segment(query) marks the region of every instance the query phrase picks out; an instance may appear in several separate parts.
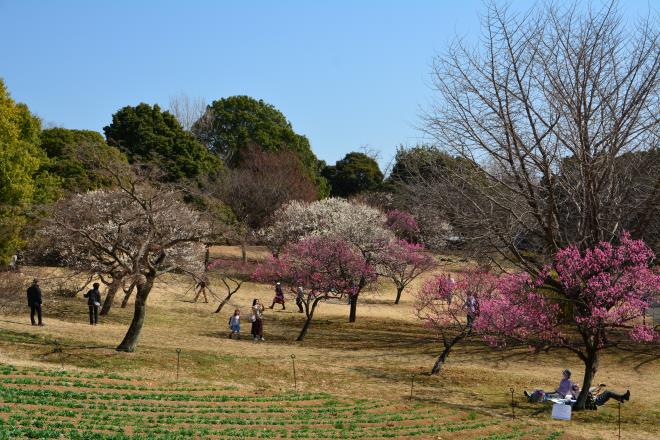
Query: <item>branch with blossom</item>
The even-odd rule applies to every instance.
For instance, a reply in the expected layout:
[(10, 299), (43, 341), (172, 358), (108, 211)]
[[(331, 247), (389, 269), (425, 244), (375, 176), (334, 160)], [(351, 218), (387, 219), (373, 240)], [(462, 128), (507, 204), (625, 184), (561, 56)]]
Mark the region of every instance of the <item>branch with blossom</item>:
[(416, 295), (415, 306), (416, 316), (423, 321), (425, 326), (434, 331), (443, 345), (443, 349), (434, 364), (430, 374), (436, 374), (440, 371), (452, 349), (460, 342), (473, 334), (475, 321), (479, 318), (482, 302), (491, 296), (497, 285), (497, 277), (489, 272), (479, 268), (469, 268), (453, 280), (447, 275), (436, 275), (426, 280)]
[(431, 270), (436, 267), (436, 262), (433, 256), (425, 251), (423, 245), (419, 244), (410, 243), (404, 240), (396, 240), (389, 243), (377, 260), (378, 271), (380, 275), (390, 278), (396, 286), (397, 290), (395, 304), (399, 303), (403, 290), (420, 275)]
[[(599, 353), (606, 348), (616, 345), (612, 336), (615, 331), (626, 330), (630, 340), (637, 342), (652, 342), (658, 339), (658, 331), (643, 322), (645, 314), (660, 291), (660, 275), (653, 265), (655, 254), (642, 240), (633, 240), (628, 233), (623, 233), (616, 245), (603, 242), (583, 251), (572, 245), (558, 251), (552, 264), (533, 280), (528, 274), (513, 274), (500, 277), (496, 294), (481, 303), (481, 313), (475, 325), (477, 330), (487, 335), (490, 343), (500, 345), (511, 339), (541, 346), (566, 348), (574, 352), (585, 363), (585, 372), (582, 389), (575, 408), (584, 408), (588, 390), (598, 369)], [(549, 293), (540, 288), (550, 281), (556, 287)]]
[(311, 323), (318, 304), (329, 299), (337, 299), (358, 294), (362, 283), (373, 283), (377, 277), (374, 267), (358, 252), (351, 246), (341, 239), (325, 237), (310, 237), (288, 245), (278, 257), (273, 257), (258, 266), (253, 275), (254, 279), (260, 282), (274, 283), (279, 281), (292, 286), (301, 286), (306, 290), (302, 299), (306, 316), (306, 321), (297, 339), (299, 341), (303, 340)]

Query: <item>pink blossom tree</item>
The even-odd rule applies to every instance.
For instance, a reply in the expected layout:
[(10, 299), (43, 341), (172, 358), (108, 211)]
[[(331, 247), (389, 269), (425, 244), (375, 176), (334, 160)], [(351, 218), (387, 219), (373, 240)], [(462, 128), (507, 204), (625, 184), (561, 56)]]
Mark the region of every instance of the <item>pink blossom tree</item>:
[(395, 304), (399, 304), (402, 292), (408, 285), (420, 275), (432, 269), (436, 266), (436, 262), (432, 255), (424, 251), (424, 245), (410, 243), (404, 240), (396, 240), (389, 243), (378, 260), (379, 260), (378, 269), (380, 275), (390, 278), (396, 286), (397, 290), (396, 295)]
[(418, 317), (423, 320), (425, 325), (436, 333), (443, 345), (443, 350), (437, 358), (430, 373), (437, 374), (441, 369), (454, 346), (473, 334), (475, 320), (479, 317), (481, 304), (483, 300), (490, 297), (497, 283), (497, 277), (485, 270), (474, 268), (466, 271), (455, 280), (445, 275), (438, 275), (428, 279), (416, 295), (415, 310)]
[(406, 212), (395, 209), (386, 213), (386, 224), (388, 228), (394, 232), (397, 237), (410, 241), (415, 241), (420, 231), (418, 223), (414, 216)]
[(306, 320), (296, 341), (303, 341), (311, 323), (315, 312), (319, 303), (333, 298), (342, 298), (346, 295), (358, 295), (362, 283), (372, 283), (376, 278), (375, 270), (360, 253), (347, 243), (340, 239), (327, 237), (309, 237), (297, 242), (288, 244), (278, 257), (272, 257), (266, 262), (258, 266), (253, 275), (254, 279), (261, 282), (274, 282), (281, 281), (292, 286), (303, 286), (305, 290), (303, 300)]
[[(341, 240), (350, 246), (354, 252), (360, 253), (365, 261), (370, 265), (376, 266), (381, 255), (389, 242), (395, 238), (393, 233), (385, 224), (386, 219), (384, 214), (377, 209), (358, 203), (353, 203), (341, 198), (328, 198), (310, 203), (298, 201), (293, 201), (282, 207), (275, 216), (271, 225), (260, 231), (261, 238), (272, 250), (275, 255), (286, 245), (309, 237), (324, 237)], [(365, 279), (358, 282), (358, 290), (350, 296), (349, 322), (355, 322), (357, 317), (357, 305), (360, 294), (369, 282)]]
[(481, 313), (475, 324), (476, 329), (489, 335), (488, 339), (493, 344), (504, 344), (509, 339), (530, 343), (538, 347), (559, 347), (572, 351), (584, 362), (585, 370), (581, 392), (575, 405), (575, 409), (583, 409), (592, 383), (598, 368), (600, 351), (617, 345), (618, 337), (614, 337), (615, 332), (626, 332), (631, 340), (638, 342), (651, 342), (659, 337), (654, 328), (644, 324), (643, 317), (660, 290), (660, 275), (653, 268), (654, 253), (643, 241), (631, 239), (628, 233), (623, 233), (617, 245), (602, 242), (582, 252), (575, 246), (569, 246), (558, 251), (551, 266), (535, 279), (526, 274), (505, 275), (499, 280), (497, 293), (481, 302)]

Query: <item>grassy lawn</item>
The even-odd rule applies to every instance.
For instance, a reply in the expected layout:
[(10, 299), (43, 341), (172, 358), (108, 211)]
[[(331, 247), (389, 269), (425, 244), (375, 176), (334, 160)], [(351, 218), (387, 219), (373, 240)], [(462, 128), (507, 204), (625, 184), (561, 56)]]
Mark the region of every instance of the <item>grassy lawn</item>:
[[(426, 376), (440, 347), (414, 317), (410, 292), (404, 294), (401, 305), (393, 305), (394, 288), (386, 283), (360, 299), (357, 323), (347, 323), (348, 305), (339, 303), (323, 303), (304, 343), (293, 342), (304, 320), (291, 301), (285, 311), (267, 311), (265, 318), (265, 342), (256, 344), (249, 339), (249, 322), (243, 322), (243, 340), (227, 339), (227, 316), (238, 307), (246, 318), (253, 297), (259, 298), (269, 306), (273, 294), (269, 286), (246, 283), (220, 314), (213, 314), (218, 301), (192, 304), (191, 280), (172, 274), (157, 284), (149, 299), (145, 327), (136, 353), (114, 352), (129, 324), (133, 309), (114, 308), (98, 327), (87, 326), (86, 303), (80, 298), (66, 298), (50, 295), (46, 286), (44, 327), (30, 327), (22, 292), (0, 312), (0, 438), (353, 438), (506, 439), (510, 438), (567, 439), (617, 438), (617, 406), (611, 403), (595, 411), (576, 413), (570, 422), (551, 420), (549, 407), (527, 404), (522, 397), (523, 389), (556, 387), (563, 368), (571, 368), (578, 379), (583, 369), (578, 359), (566, 351), (533, 355), (525, 347), (495, 351), (475, 339), (453, 351), (445, 369), (437, 376)], [(622, 407), (622, 439), (660, 438), (660, 398), (660, 352), (657, 345), (640, 353), (637, 346), (605, 352), (597, 379), (615, 390), (631, 389), (632, 399)], [(176, 379), (176, 348), (181, 348), (179, 383)], [(43, 269), (25, 269), (25, 281), (40, 273)], [(512, 420), (510, 388), (514, 388), (516, 418)], [(295, 355), (297, 394), (294, 389), (291, 355)]]

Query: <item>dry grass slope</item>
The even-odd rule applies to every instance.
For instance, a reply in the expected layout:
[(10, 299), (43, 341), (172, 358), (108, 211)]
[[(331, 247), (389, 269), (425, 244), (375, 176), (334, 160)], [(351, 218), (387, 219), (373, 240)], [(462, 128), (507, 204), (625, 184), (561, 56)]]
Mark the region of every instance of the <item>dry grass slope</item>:
[[(429, 369), (439, 348), (432, 335), (415, 320), (409, 294), (398, 307), (392, 304), (394, 289), (385, 282), (365, 297), (358, 309), (358, 323), (348, 324), (346, 304), (323, 304), (304, 343), (293, 342), (303, 321), (292, 302), (286, 311), (267, 311), (265, 319), (265, 343), (254, 344), (247, 336), (249, 325), (243, 323), (243, 340), (228, 340), (226, 327), (229, 313), (239, 307), (246, 314), (254, 296), (270, 305), (271, 287), (247, 282), (221, 314), (212, 313), (218, 302), (192, 304), (191, 280), (174, 274), (160, 281), (149, 300), (146, 323), (137, 352), (130, 354), (114, 352), (129, 323), (132, 310), (116, 308), (96, 328), (86, 325), (86, 304), (79, 298), (65, 298), (46, 293), (45, 327), (31, 327), (23, 305), (23, 292), (0, 306), (0, 363), (4, 364), (0, 400), (0, 438), (43, 438), (41, 430), (58, 428), (65, 438), (178, 438), (474, 438), (603, 439), (616, 438), (617, 407), (611, 403), (595, 412), (575, 413), (572, 422), (552, 421), (548, 409), (523, 403), (521, 392), (526, 388), (555, 386), (562, 368), (570, 367), (578, 377), (582, 368), (575, 356), (562, 352), (534, 355), (524, 348), (494, 351), (478, 341), (471, 341), (455, 350), (440, 376), (431, 377), (421, 374)], [(626, 350), (610, 351), (604, 356), (597, 379), (615, 389), (631, 389), (632, 399), (622, 409), (622, 439), (658, 439), (660, 414), (660, 352), (657, 346), (646, 348), (643, 354)], [(61, 271), (25, 268), (24, 281), (38, 273), (51, 279)], [(516, 420), (511, 420), (509, 387), (515, 388)], [(37, 405), (46, 410), (45, 423), (30, 415)], [(298, 394), (294, 395), (291, 355), (295, 355)], [(181, 347), (180, 382), (176, 382), (176, 349)], [(240, 256), (238, 249), (215, 249), (216, 254)], [(97, 437), (75, 437), (89, 431)], [(414, 374), (413, 397), (410, 401), (411, 381)], [(442, 270), (460, 270), (459, 264)]]

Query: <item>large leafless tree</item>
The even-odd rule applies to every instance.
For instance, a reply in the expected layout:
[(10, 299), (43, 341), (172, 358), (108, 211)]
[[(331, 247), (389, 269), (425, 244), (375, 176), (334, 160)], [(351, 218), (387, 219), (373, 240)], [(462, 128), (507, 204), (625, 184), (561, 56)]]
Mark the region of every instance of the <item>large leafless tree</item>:
[(439, 147), (458, 159), (453, 165), (417, 173), (400, 186), (400, 194), (423, 203), (429, 211), (450, 221), (456, 233), (475, 249), (498, 254), (535, 273), (542, 264), (543, 257), (572, 242), (584, 248), (602, 240), (613, 241), (624, 229), (644, 238), (658, 228), (654, 223), (660, 214), (659, 93), (660, 52), (657, 23), (648, 18), (628, 27), (613, 3), (597, 11), (576, 3), (568, 8), (542, 4), (525, 14), (517, 14), (491, 3), (483, 22), (483, 34), (478, 47), (469, 47), (460, 39), (433, 61), (433, 78), (438, 100), (426, 116), (426, 130)]
[(136, 285), (135, 311), (129, 328), (123, 340), (117, 348), (118, 351), (134, 351), (145, 319), (147, 299), (157, 278), (162, 275), (176, 270), (198, 275), (204, 271), (205, 242), (212, 237), (214, 228), (204, 215), (191, 209), (181, 201), (180, 193), (171, 189), (157, 187), (139, 176), (116, 174), (116, 189), (93, 191), (57, 201), (52, 214), (40, 232), (40, 239), (51, 244), (53, 253), (58, 254), (63, 264), (103, 275), (111, 275), (113, 279), (133, 279)]

